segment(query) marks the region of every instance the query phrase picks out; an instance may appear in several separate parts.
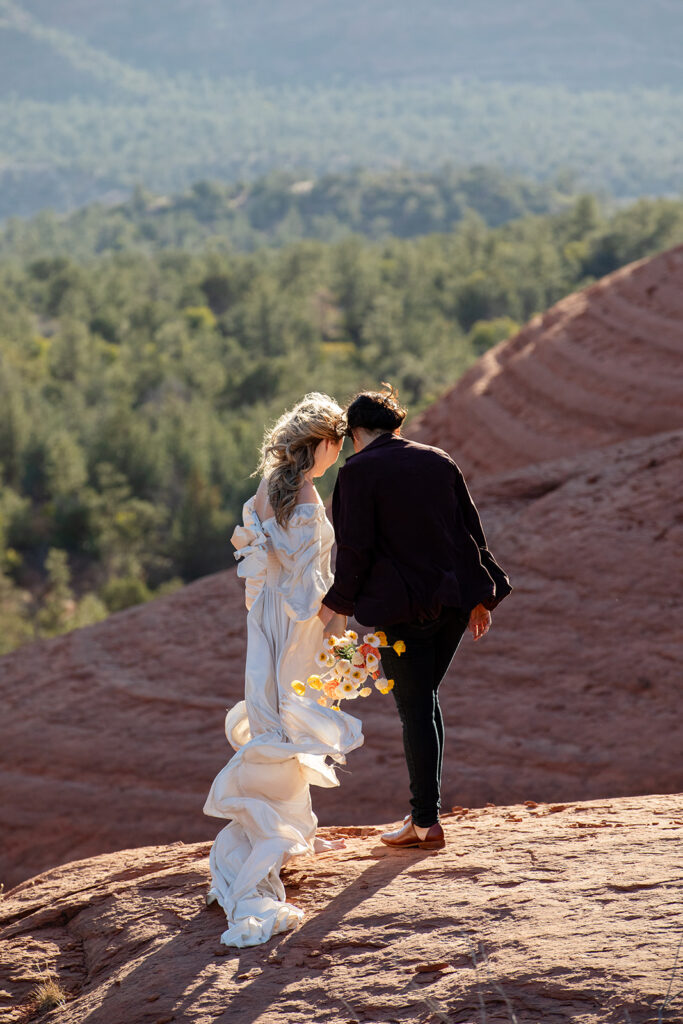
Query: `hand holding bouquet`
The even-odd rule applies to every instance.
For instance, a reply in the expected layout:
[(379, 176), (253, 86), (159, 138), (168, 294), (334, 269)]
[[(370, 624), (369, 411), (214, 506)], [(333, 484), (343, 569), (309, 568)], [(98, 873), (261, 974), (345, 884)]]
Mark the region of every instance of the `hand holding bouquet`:
[[(321, 673), (309, 676), (306, 683), (295, 679), (291, 685), (297, 695), (303, 696), (308, 688), (323, 692), (317, 700), (320, 705), (340, 710), (340, 700), (370, 696), (373, 687), (366, 685), (368, 678), (374, 679), (374, 687), (386, 695), (393, 687), (395, 681), (382, 677), (380, 670), (380, 648), (389, 646), (386, 635), (381, 631), (365, 634), (360, 643), (357, 632), (347, 629), (341, 637), (332, 635), (325, 639), (322, 648), (315, 658)], [(403, 641), (398, 641), (392, 646), (399, 656), (406, 650)]]

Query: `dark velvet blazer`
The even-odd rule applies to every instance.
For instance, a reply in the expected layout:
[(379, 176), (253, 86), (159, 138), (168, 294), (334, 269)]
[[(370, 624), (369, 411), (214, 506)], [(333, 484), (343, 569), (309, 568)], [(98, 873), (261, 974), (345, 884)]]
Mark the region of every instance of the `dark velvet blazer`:
[(347, 460), (339, 472), (333, 496), (332, 513), (337, 545), (335, 580), (322, 602), (337, 612), (354, 616), (361, 624), (376, 627), (436, 616), (443, 606), (458, 607), (468, 612), (480, 602), (492, 610), (512, 589), (508, 577), (488, 549), (478, 513), (459, 467), (444, 450), (405, 439), (392, 433), (383, 433)]

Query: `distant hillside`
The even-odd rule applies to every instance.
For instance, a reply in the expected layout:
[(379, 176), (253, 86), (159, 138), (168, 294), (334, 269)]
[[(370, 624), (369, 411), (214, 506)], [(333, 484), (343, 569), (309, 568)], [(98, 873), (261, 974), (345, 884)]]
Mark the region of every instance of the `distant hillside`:
[(215, 0), (167, 0), (162, 8), (123, 0), (115, 4), (78, 0), (0, 0), (0, 217), (29, 215), (47, 206), (66, 211), (98, 199), (120, 202), (137, 183), (157, 192), (176, 192), (199, 180), (248, 181), (277, 170), (320, 175), (361, 166), (387, 170), (404, 164), (424, 171), (448, 162), (462, 168), (481, 163), (546, 181), (567, 170), (575, 173), (583, 190), (602, 190), (623, 198), (681, 193), (683, 98), (683, 5), (672, 0), (625, 6), (612, 0), (570, 0), (561, 7), (538, 0), (512, 5), (501, 0), (431, 0), (418, 6), (405, 1), (334, 5), (328, 0), (294, 0), (286, 5)]
[[(573, 171), (577, 188), (631, 198), (643, 195), (676, 195), (681, 193), (683, 157), (683, 96), (666, 91), (573, 92), (561, 86), (549, 87), (441, 80), (371, 83), (264, 86), (245, 80), (151, 80), (105, 62), (97, 66), (100, 76), (87, 98), (75, 97), (58, 102), (0, 100), (0, 218), (29, 215), (47, 207), (67, 211), (96, 200), (122, 202), (137, 184), (164, 194), (181, 191), (199, 180), (252, 181), (277, 169), (303, 177), (347, 172), (357, 166), (387, 171), (401, 165), (424, 171), (449, 163), (462, 170), (478, 163), (544, 182)], [(92, 53), (80, 68), (92, 67)]]
[(376, 240), (388, 236), (409, 238), (434, 232), (449, 232), (469, 214), (477, 214), (489, 227), (496, 227), (529, 213), (543, 214), (556, 212), (571, 202), (567, 184), (541, 184), (509, 176), (492, 168), (475, 167), (461, 173), (447, 167), (431, 173), (419, 173), (405, 169), (383, 173), (362, 171), (313, 178), (281, 172), (248, 184), (227, 185), (215, 182), (199, 182), (186, 192), (172, 196), (159, 196), (138, 188), (128, 201), (114, 205), (92, 204), (62, 218), (47, 210), (27, 221), (12, 217), (0, 235), (0, 254), (28, 260), (62, 253), (82, 260), (104, 251), (136, 248), (151, 251), (171, 247), (193, 250), (210, 245), (248, 251), (265, 244), (280, 245), (306, 238), (334, 242), (353, 232)]
[[(22, 0), (21, 9), (47, 27), (69, 32), (121, 61), (147, 71), (170, 73), (187, 72), (214, 76), (251, 74), (264, 81), (337, 76), (370, 80), (456, 74), (486, 80), (568, 85), (573, 88), (683, 87), (683, 8), (678, 0), (654, 0), (638, 4), (614, 0), (566, 0), (562, 5), (536, 0), (513, 4), (508, 0), (379, 0), (369, 4), (356, 0), (341, 4), (328, 0), (292, 0), (278, 4), (264, 0), (193, 0), (165, 0), (162, 6), (125, 0), (112, 3), (101, 0)], [(27, 85), (20, 66), (8, 66), (1, 59), (0, 87), (5, 89)], [(45, 69), (35, 68), (34, 82), (46, 81)]]

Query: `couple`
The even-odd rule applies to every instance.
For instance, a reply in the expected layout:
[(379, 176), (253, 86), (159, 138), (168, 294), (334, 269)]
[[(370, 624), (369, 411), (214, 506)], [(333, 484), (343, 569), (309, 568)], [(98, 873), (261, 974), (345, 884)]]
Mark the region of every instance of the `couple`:
[[(359, 719), (318, 702), (315, 690), (295, 694), (291, 684), (316, 672), (315, 659), (325, 635), (344, 633), (349, 614), (368, 629), (385, 631), (389, 646), (382, 649), (382, 673), (394, 680), (393, 694), (402, 724), (413, 806), (401, 829), (381, 836), (386, 846), (437, 849), (445, 844), (438, 818), (444, 731), (437, 690), (466, 628), (478, 641), (491, 627), (491, 610), (512, 590), (508, 579), (487, 548), (480, 521), (460, 469), (443, 450), (403, 439), (399, 432), (406, 414), (390, 384), (385, 392), (360, 392), (343, 411), (329, 396), (311, 392), (265, 434), (258, 471), (263, 476), (256, 492), (243, 506), (243, 523), (232, 534), (240, 576), (246, 580), (247, 638), (244, 699), (226, 713), (226, 737), (236, 752), (214, 781), (204, 807), (206, 815), (229, 819), (209, 853), (212, 882), (206, 902), (218, 901), (229, 920), (221, 942), (238, 947), (258, 944), (302, 921), (303, 912), (288, 902), (279, 876), (282, 865), (294, 855), (326, 851), (344, 844), (316, 839), (317, 819), (312, 810), (309, 786), (338, 786), (334, 763), (345, 764), (345, 754), (364, 743)], [(333, 530), (313, 482), (337, 461), (346, 435), (352, 439), (355, 452), (340, 469), (333, 497)], [(334, 577), (330, 571), (330, 553), (336, 535), (337, 553)], [(391, 645), (402, 639), (407, 650), (399, 656)]]

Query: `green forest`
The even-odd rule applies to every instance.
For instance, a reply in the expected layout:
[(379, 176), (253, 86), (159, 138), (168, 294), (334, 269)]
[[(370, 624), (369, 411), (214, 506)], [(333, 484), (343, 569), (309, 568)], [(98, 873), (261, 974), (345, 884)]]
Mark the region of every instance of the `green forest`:
[[(616, 212), (606, 212), (592, 196), (580, 196), (554, 213), (530, 213), (494, 227), (468, 208), (451, 231), (414, 238), (373, 240), (356, 234), (331, 242), (309, 237), (296, 242), (244, 251), (212, 243), (196, 210), (186, 209), (174, 240), (172, 214), (150, 248), (138, 245), (149, 216), (146, 199), (138, 193), (121, 217), (129, 221), (130, 240), (114, 231), (110, 246), (97, 226), (115, 213), (97, 209), (57, 224), (71, 250), (41, 252), (26, 241), (40, 220), (26, 226), (23, 251), (13, 252), (5, 233), (0, 271), (0, 598), (3, 620), (0, 651), (92, 621), (234, 563), (228, 537), (255, 482), (251, 477), (264, 425), (307, 390), (325, 390), (343, 403), (357, 389), (392, 380), (413, 415), (428, 405), (484, 351), (561, 297), (625, 263), (683, 241), (683, 201), (641, 200)], [(219, 189), (216, 202), (224, 205), (227, 194)]]
[(376, 240), (392, 236), (404, 238), (451, 230), (471, 211), (493, 228), (528, 213), (557, 213), (574, 199), (570, 176), (550, 184), (506, 175), (494, 168), (474, 167), (462, 172), (446, 166), (435, 172), (416, 172), (405, 168), (387, 172), (359, 170), (345, 174), (328, 174), (316, 179), (278, 171), (251, 183), (198, 182), (180, 195), (160, 196), (138, 187), (127, 201), (111, 205), (93, 203), (65, 216), (48, 209), (29, 219), (11, 217), (0, 231), (0, 255), (29, 260), (40, 256), (68, 254), (83, 261), (106, 250), (140, 250), (149, 252), (170, 247), (196, 251), (208, 246), (225, 250), (251, 251), (263, 245), (279, 246), (306, 238), (333, 242), (357, 233)]

